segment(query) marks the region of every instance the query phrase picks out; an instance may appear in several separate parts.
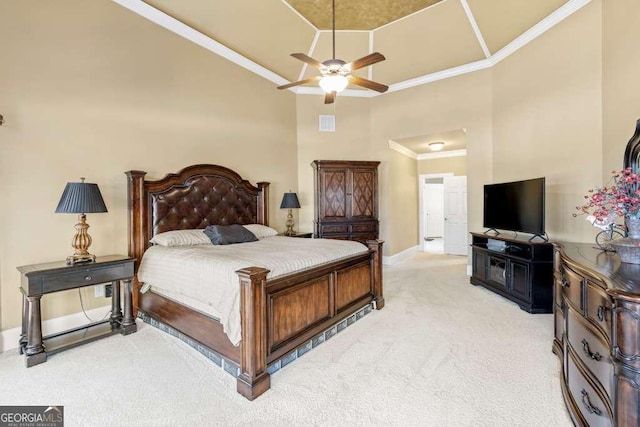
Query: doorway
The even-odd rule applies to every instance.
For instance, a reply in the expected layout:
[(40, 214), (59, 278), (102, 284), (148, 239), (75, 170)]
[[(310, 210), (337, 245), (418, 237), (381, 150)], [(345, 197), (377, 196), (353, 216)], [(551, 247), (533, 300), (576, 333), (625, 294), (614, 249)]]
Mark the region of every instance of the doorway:
[(419, 176), (419, 206), (420, 250), (424, 252), (441, 253), (456, 255), (466, 255), (468, 250), (467, 246), (466, 176), (456, 176), (452, 173), (443, 173), (441, 174), (428, 174)]

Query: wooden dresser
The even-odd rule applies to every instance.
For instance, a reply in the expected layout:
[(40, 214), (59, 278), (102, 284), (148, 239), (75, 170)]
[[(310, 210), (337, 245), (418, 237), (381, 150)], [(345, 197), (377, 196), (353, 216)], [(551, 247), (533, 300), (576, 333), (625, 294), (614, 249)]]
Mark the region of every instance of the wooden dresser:
[(640, 265), (621, 263), (617, 255), (594, 249), (593, 244), (571, 243), (554, 243), (554, 308), (555, 330), (553, 350), (562, 360), (562, 388), (565, 401), (575, 425), (634, 427), (640, 424)]
[(364, 241), (378, 238), (379, 233), (378, 216), (378, 179), (377, 168), (380, 162), (374, 161), (341, 161), (317, 160), (311, 163), (315, 174), (314, 184), (315, 188), (315, 237), (336, 239)]

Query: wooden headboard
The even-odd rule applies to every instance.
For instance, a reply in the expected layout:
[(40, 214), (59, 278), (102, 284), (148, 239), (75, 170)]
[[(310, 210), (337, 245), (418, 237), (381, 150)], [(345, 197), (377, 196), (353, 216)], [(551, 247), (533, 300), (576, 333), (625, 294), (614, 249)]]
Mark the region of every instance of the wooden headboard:
[(168, 174), (160, 180), (150, 181), (143, 180), (147, 172), (134, 170), (125, 172), (128, 178), (128, 214), (129, 256), (136, 259), (136, 270), (139, 265), (144, 252), (149, 246), (149, 240), (158, 233), (175, 230), (205, 228), (210, 225), (248, 224), (253, 223), (268, 225), (268, 182), (258, 182), (255, 187), (234, 171), (222, 166), (206, 164), (200, 164), (187, 167), (174, 174)]

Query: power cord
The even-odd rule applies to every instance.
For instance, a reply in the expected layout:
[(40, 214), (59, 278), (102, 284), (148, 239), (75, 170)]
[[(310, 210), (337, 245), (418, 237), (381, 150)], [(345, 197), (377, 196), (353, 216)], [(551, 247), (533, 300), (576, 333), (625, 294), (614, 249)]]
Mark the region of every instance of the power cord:
[(111, 308), (103, 318), (99, 320), (95, 320), (88, 316), (88, 315), (85, 310), (81, 293), (80, 288), (78, 288), (78, 292), (81, 306), (83, 313), (86, 318), (92, 322), (95, 322), (104, 320), (109, 316), (110, 316), (112, 312)]

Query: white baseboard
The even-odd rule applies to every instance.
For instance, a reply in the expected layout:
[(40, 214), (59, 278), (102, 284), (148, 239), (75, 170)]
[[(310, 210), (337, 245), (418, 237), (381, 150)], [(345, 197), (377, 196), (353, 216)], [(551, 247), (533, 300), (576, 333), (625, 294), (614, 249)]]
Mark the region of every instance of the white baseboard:
[[(44, 336), (52, 334), (84, 325), (91, 322), (85, 316), (83, 312), (73, 314), (47, 320), (42, 322), (42, 332)], [(19, 347), (18, 346), (21, 331), (21, 327), (14, 328), (0, 331), (0, 353)], [(97, 320), (103, 319), (112, 307), (110, 305), (92, 309), (85, 311), (90, 318)]]
[(467, 265), (467, 275), (470, 276), (472, 275), (472, 267), (471, 265)]
[(409, 248), (394, 255), (390, 256), (383, 256), (383, 265), (393, 265), (399, 262), (408, 258), (419, 251), (419, 247), (417, 244), (416, 246)]

